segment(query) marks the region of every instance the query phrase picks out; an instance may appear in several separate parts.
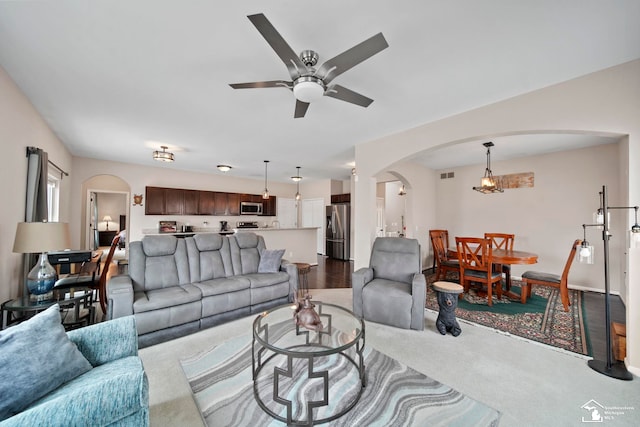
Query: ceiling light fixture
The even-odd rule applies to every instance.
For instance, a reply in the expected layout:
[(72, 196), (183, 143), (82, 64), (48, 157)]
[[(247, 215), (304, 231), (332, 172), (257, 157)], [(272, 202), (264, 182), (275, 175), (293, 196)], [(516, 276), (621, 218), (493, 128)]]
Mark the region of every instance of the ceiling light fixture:
[(294, 97), (301, 102), (310, 103), (319, 100), (324, 95), (325, 87), (321, 79), (311, 76), (302, 76), (295, 80), (293, 89)]
[(269, 161), (270, 160), (264, 160), (265, 166), (265, 184), (264, 191), (262, 195), (262, 198), (265, 199), (269, 199), (270, 195), (267, 186), (267, 168)]
[(487, 164), (484, 176), (481, 181), (481, 187), (473, 187), (473, 190), (478, 191), (484, 194), (494, 193), (498, 192), (502, 193), (504, 191), (497, 183), (492, 173), (490, 166), (490, 147), (494, 146), (493, 142), (487, 142), (482, 144), (487, 148)]
[(217, 164), (217, 169), (222, 172), (227, 172), (232, 169), (232, 167), (228, 165), (220, 164), (218, 166)]
[(297, 190), (295, 196), (295, 200), (298, 201), (301, 199), (301, 195), (299, 189), (299, 183), (302, 179), (302, 177), (300, 175), (300, 166), (297, 166), (297, 172), (296, 176), (291, 177), (292, 180), (296, 182), (296, 188)]
[(157, 151), (157, 150), (153, 152), (153, 159), (158, 161), (169, 162), (173, 162), (174, 160), (174, 154), (165, 150), (169, 147), (163, 145), (162, 147), (161, 145), (162, 151)]

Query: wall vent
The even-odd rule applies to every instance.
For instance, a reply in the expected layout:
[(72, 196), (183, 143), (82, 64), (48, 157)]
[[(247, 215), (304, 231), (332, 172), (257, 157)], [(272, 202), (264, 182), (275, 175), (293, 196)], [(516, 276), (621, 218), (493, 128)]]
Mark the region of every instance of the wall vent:
[(447, 172), (445, 173), (441, 173), (440, 176), (441, 179), (445, 179), (454, 178), (454, 172)]

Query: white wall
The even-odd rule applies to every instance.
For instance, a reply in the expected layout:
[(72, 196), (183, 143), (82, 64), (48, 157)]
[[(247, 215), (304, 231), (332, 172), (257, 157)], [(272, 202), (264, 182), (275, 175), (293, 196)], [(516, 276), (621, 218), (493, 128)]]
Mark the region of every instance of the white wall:
[[(534, 188), (505, 189), (504, 193), (484, 194), (473, 191), (471, 187), (479, 184), (484, 172), (484, 164), (446, 170), (455, 172), (455, 178), (437, 180), (436, 207), (437, 228), (448, 229), (452, 246), (455, 236), (481, 236), (486, 232), (512, 233), (516, 235), (515, 248), (540, 254), (537, 265), (512, 265), (512, 274), (518, 276), (527, 270), (547, 271), (561, 274), (574, 239), (582, 239), (583, 231), (581, 225), (592, 222), (592, 214), (599, 206), (598, 191), (617, 174), (619, 144), (609, 144), (600, 146), (492, 163), (492, 172), (497, 175), (525, 172), (534, 172)], [(604, 291), (602, 245), (601, 233), (595, 229), (587, 229), (587, 240), (595, 246), (597, 263), (593, 265), (572, 264), (569, 282), (573, 286)], [(626, 241), (621, 212), (612, 212), (611, 264), (619, 265)], [(611, 269), (612, 292), (619, 293), (622, 279), (620, 269)], [(619, 198), (618, 187), (612, 183), (608, 189), (610, 206), (618, 205)], [(572, 164), (579, 167), (566, 167)]]
[[(356, 161), (359, 178), (355, 187), (356, 216), (355, 269), (367, 265), (375, 232), (375, 175), (416, 153), (451, 143), (490, 139), (495, 136), (541, 132), (565, 132), (628, 136), (628, 156), (620, 161), (618, 172), (601, 183), (609, 186), (611, 190), (620, 191), (617, 185), (622, 176), (628, 174), (626, 194), (619, 195), (619, 200), (638, 204), (640, 199), (640, 85), (640, 59), (466, 112), (356, 146)], [(627, 364), (636, 374), (640, 374), (640, 304), (628, 298), (630, 289), (640, 286), (639, 270), (629, 269), (627, 295), (623, 296), (627, 301)], [(586, 199), (580, 203), (590, 204), (600, 188), (596, 188), (587, 194), (586, 189), (575, 196)], [(570, 162), (558, 166), (578, 173), (583, 170), (578, 163)], [(434, 199), (437, 195), (428, 188), (419, 197)], [(548, 225), (561, 231), (553, 219)], [(518, 207), (512, 206), (513, 215), (518, 215)], [(630, 257), (637, 259), (638, 255), (630, 250)], [(546, 253), (540, 253), (541, 259), (546, 258)], [(542, 195), (551, 199), (554, 195)]]
[[(25, 220), (25, 200), (27, 169), (26, 146), (33, 146), (41, 148), (48, 152), (49, 159), (67, 172), (71, 172), (71, 154), (44, 122), (40, 115), (4, 70), (0, 66), (0, 147), (2, 151), (2, 165), (0, 169), (0, 182), (3, 198), (0, 214), (0, 302), (17, 297), (22, 291), (22, 255), (12, 252), (17, 223)], [(70, 205), (69, 207), (70, 177), (64, 177), (61, 182), (60, 195), (60, 222), (69, 222)]]

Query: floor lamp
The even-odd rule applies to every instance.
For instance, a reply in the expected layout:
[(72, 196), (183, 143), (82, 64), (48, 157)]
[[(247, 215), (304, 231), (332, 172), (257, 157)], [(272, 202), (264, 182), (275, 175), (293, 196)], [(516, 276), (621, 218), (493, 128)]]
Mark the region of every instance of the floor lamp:
[(584, 262), (592, 258), (591, 246), (586, 241), (586, 227), (599, 227), (603, 229), (602, 234), (604, 250), (603, 249), (604, 263), (605, 289), (605, 325), (607, 352), (607, 356), (605, 361), (593, 359), (588, 361), (588, 366), (600, 373), (616, 379), (627, 380), (632, 380), (633, 376), (627, 369), (623, 362), (613, 362), (612, 351), (609, 279), (609, 240), (611, 236), (609, 232), (609, 209), (635, 209), (636, 213), (636, 221), (632, 229), (633, 234), (640, 234), (640, 227), (637, 223), (637, 215), (638, 207), (609, 207), (606, 190), (606, 186), (603, 186), (600, 196), (600, 207), (596, 213), (595, 224), (583, 224), (583, 231), (585, 236), (579, 254), (579, 261)]

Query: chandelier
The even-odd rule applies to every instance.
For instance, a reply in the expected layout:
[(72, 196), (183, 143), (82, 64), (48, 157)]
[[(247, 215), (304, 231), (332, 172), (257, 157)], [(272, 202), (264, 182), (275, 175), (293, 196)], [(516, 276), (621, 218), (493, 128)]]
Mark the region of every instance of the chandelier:
[(477, 187), (473, 187), (473, 190), (478, 191), (484, 194), (494, 193), (501, 192), (499, 193), (505, 192), (497, 183), (492, 173), (490, 166), (490, 147), (494, 146), (493, 142), (487, 142), (482, 144), (487, 148), (487, 164), (484, 176), (481, 181), (481, 186)]

